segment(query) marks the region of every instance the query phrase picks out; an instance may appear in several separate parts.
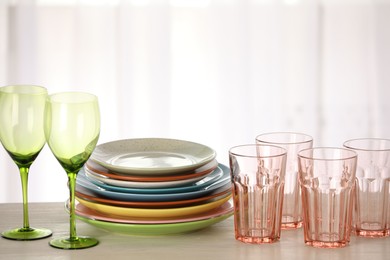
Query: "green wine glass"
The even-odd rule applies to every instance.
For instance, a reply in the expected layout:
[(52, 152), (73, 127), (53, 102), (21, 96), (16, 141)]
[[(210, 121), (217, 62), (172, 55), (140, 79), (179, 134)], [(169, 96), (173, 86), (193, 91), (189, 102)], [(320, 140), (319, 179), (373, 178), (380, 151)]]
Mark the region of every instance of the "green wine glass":
[(24, 85), (17, 85), (13, 86), (5, 86), (0, 88), (0, 139), (3, 146), (19, 169), (22, 185), (23, 207), (23, 227), (9, 230), (2, 232), (2, 237), (17, 240), (33, 240), (48, 237), (53, 233), (50, 230), (42, 228), (32, 228), (29, 223), (28, 204), (28, 177), (30, 167), (42, 149), (45, 144), (44, 125), (44, 118), (45, 102), (48, 94), (46, 88), (40, 86)]
[(97, 97), (92, 94), (80, 92), (65, 92), (54, 94), (49, 96), (46, 103), (45, 118), (45, 130), (46, 140), (52, 152), (61, 165), (64, 169), (68, 177), (68, 183), (70, 194), (69, 202), (70, 226), (70, 236), (56, 238), (50, 241), (50, 245), (57, 248), (66, 249), (78, 249), (91, 247), (98, 244), (98, 240), (94, 238), (83, 236), (78, 236), (76, 230), (75, 201), (75, 187), (77, 174), (91, 155), (97, 143), (100, 132), (100, 115), (98, 101)]

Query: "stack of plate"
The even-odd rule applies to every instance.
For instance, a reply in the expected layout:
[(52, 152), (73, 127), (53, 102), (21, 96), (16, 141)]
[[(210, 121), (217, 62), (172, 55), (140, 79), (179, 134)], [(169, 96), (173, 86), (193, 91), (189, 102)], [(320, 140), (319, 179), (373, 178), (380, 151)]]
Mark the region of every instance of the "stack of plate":
[(233, 206), (231, 200), (230, 172), (228, 167), (216, 161), (216, 151), (204, 145), (182, 140), (154, 138), (120, 140), (98, 145), (85, 165), (78, 175), (76, 189), (76, 214), (81, 220), (98, 227), (114, 232), (130, 234), (155, 235), (181, 233), (192, 231), (206, 227), (226, 219), (233, 214)]

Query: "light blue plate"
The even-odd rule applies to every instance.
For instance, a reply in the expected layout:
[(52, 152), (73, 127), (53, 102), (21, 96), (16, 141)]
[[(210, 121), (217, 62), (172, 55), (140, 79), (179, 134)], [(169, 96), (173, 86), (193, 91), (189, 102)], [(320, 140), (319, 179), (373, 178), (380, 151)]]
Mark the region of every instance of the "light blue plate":
[(177, 187), (163, 188), (133, 188), (116, 186), (105, 183), (97, 179), (91, 174), (90, 174), (83, 169), (78, 173), (87, 179), (94, 184), (98, 186), (107, 190), (112, 191), (126, 193), (154, 194), (167, 194), (187, 192), (195, 191), (200, 190), (218, 181), (222, 181), (231, 177), (229, 171), (223, 171), (219, 165), (215, 170), (205, 177), (197, 182), (188, 184), (184, 186)]
[(224, 187), (229, 188), (230, 184), (230, 171), (228, 167), (220, 163), (218, 167), (222, 170), (222, 177), (208, 185), (202, 187), (202, 188), (192, 191), (169, 193), (144, 194), (140, 193), (121, 192), (115, 191), (111, 191), (94, 184), (89, 180), (81, 170), (78, 175), (76, 183), (76, 191), (78, 186), (82, 187), (99, 196), (112, 199), (126, 201), (171, 201), (192, 199), (207, 195), (220, 188)]

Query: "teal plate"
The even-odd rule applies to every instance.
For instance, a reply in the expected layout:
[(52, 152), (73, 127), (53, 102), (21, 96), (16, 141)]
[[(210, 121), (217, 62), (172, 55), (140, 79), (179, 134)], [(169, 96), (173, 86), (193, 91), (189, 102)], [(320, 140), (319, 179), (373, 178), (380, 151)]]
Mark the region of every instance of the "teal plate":
[(101, 196), (106, 198), (123, 201), (173, 201), (191, 199), (197, 198), (208, 195), (212, 193), (216, 190), (226, 185), (230, 185), (231, 181), (229, 176), (230, 170), (228, 167), (222, 164), (219, 164), (219, 168), (223, 171), (223, 178), (213, 182), (207, 186), (201, 188), (197, 190), (188, 192), (170, 193), (144, 194), (140, 193), (120, 192), (107, 190), (90, 182), (81, 170), (77, 178), (76, 183), (76, 191), (79, 191), (81, 187), (88, 190), (97, 196)]
[(187, 233), (203, 229), (219, 222), (223, 221), (233, 215), (233, 211), (228, 213), (217, 217), (204, 220), (189, 222), (182, 223), (162, 224), (127, 224), (111, 222), (100, 221), (80, 216), (75, 216), (79, 219), (93, 226), (110, 232), (129, 235), (151, 236), (170, 235), (180, 234)]

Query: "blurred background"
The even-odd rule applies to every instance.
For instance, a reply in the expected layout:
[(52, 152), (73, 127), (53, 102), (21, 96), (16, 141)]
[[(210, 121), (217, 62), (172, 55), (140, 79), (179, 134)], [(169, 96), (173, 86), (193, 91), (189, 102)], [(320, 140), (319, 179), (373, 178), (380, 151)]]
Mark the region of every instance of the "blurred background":
[[(0, 85), (31, 84), (45, 86), (50, 93), (66, 91), (84, 91), (98, 95), (101, 111), (101, 132), (99, 143), (128, 138), (157, 137), (181, 139), (202, 143), (216, 149), (220, 163), (228, 164), (228, 149), (235, 145), (254, 142), (256, 135), (266, 132), (279, 131), (302, 132), (313, 136), (315, 146), (341, 146), (346, 139), (362, 137), (375, 137), (390, 138), (390, 0), (0, 0)], [(29, 178), (29, 202), (64, 201), (68, 198), (67, 176), (46, 145), (31, 168)], [(16, 165), (1, 146), (0, 151), (0, 202), (22, 202), (20, 178)]]

